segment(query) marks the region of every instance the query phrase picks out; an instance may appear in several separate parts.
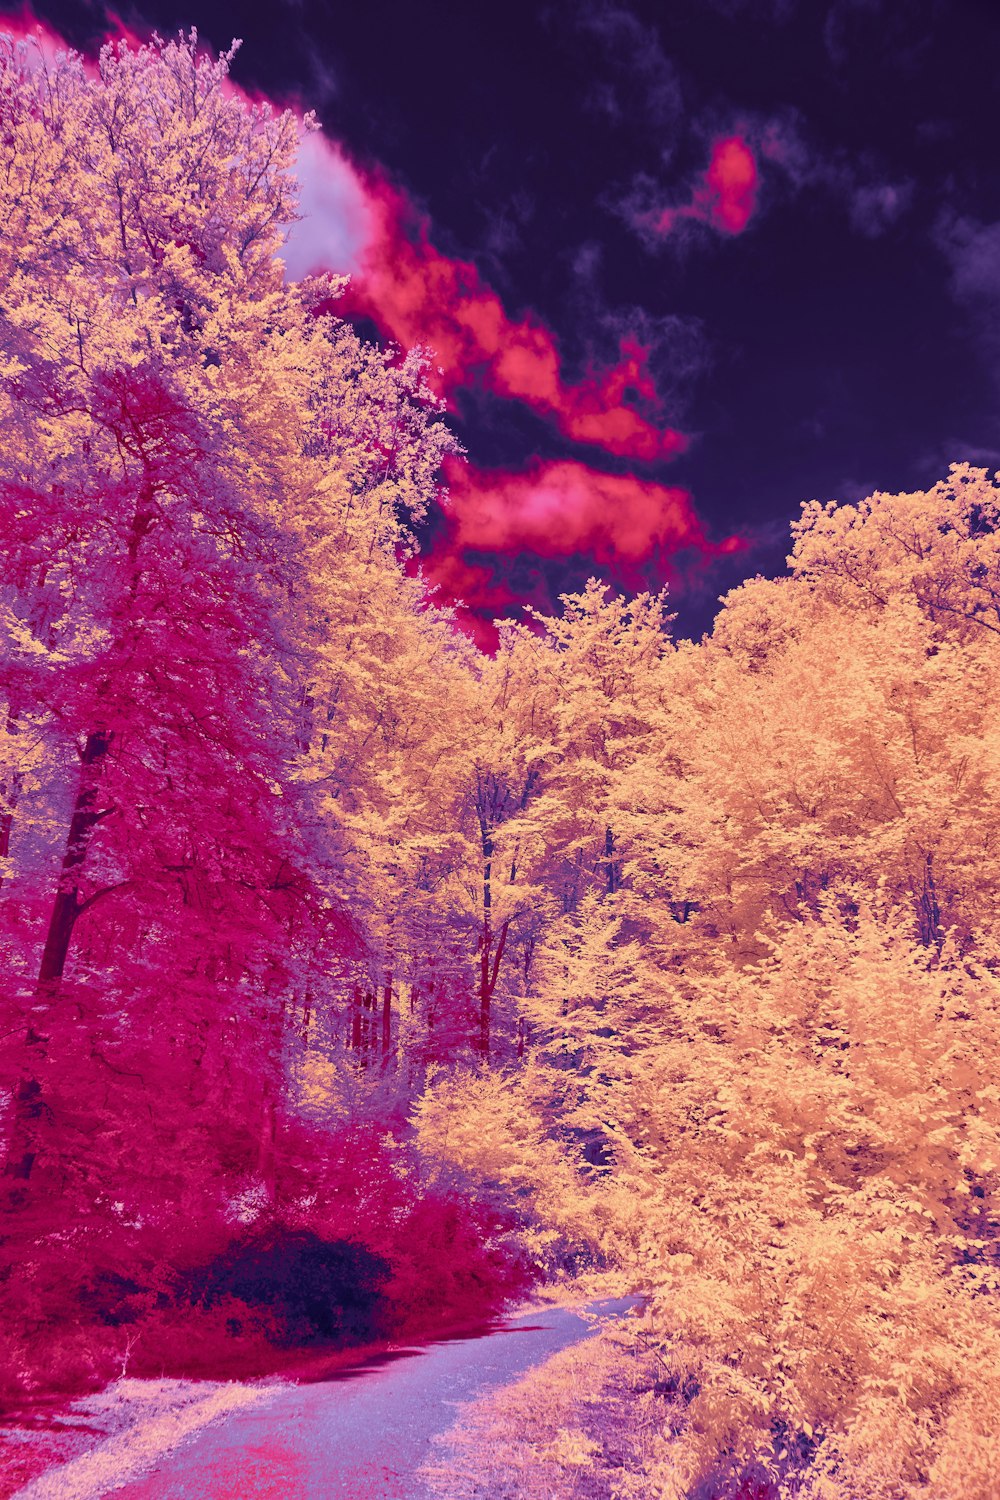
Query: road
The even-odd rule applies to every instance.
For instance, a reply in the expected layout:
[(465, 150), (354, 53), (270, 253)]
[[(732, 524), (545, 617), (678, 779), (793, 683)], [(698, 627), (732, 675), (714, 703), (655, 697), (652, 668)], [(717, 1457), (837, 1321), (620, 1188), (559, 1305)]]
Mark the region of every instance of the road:
[[(281, 1386), (258, 1405), (240, 1409), (203, 1428), (160, 1457), (148, 1473), (97, 1493), (119, 1500), (375, 1500), (430, 1500), (431, 1493), (415, 1474), (431, 1456), (433, 1438), (454, 1424), (456, 1403), (467, 1402), (493, 1388), (514, 1382), (528, 1369), (593, 1332), (595, 1315), (602, 1320), (623, 1314), (637, 1299), (618, 1299), (595, 1304), (581, 1312), (567, 1308), (536, 1309), (500, 1324), (492, 1331), (401, 1350), (317, 1383)], [(59, 1492), (71, 1500), (86, 1493), (71, 1483)]]

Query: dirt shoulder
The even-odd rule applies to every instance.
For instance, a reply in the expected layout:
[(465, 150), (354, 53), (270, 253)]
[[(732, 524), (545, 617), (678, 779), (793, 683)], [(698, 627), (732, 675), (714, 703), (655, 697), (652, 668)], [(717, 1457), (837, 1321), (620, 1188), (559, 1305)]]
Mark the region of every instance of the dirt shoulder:
[(94, 1500), (135, 1478), (195, 1431), (235, 1410), (267, 1401), (285, 1387), (277, 1381), (254, 1383), (132, 1379), (124, 1377), (98, 1393), (80, 1397), (44, 1418), (0, 1428), (0, 1500)]

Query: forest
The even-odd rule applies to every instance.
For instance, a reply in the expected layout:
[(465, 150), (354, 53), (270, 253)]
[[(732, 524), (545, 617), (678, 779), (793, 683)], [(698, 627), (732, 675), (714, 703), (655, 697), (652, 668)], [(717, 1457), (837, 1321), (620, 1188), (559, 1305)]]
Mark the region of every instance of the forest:
[[(484, 1454), (522, 1464), (519, 1496), (600, 1495), (671, 1500), (991, 1500), (1000, 1459), (1000, 920), (1000, 489), (987, 471), (961, 463), (925, 493), (875, 494), (862, 504), (803, 504), (785, 575), (735, 587), (702, 641), (675, 640), (666, 592), (629, 597), (595, 582), (480, 650), (424, 587), (413, 532), (460, 450), (426, 378), (433, 353), (371, 345), (339, 314), (336, 278), (285, 279), (282, 234), (297, 212), (294, 164), (303, 122), (231, 89), (227, 65), (183, 38), (42, 65), (9, 38), (0, 57), (0, 888), (3, 983), (0, 1395), (5, 1407), (102, 1386), (120, 1373), (242, 1375), (294, 1368), (306, 1353), (464, 1324), (543, 1284), (602, 1273), (646, 1300), (588, 1371), (593, 1389), (553, 1376), (523, 1423), (487, 1409), (446, 1494), (475, 1494)], [(617, 1412), (615, 1453), (602, 1437), (599, 1410)]]

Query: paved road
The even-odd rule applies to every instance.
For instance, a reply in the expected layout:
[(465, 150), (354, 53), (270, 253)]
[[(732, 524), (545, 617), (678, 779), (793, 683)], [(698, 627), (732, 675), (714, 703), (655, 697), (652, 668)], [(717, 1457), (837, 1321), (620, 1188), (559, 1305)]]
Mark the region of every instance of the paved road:
[[(401, 1351), (331, 1381), (285, 1388), (258, 1408), (245, 1409), (202, 1431), (166, 1456), (150, 1474), (105, 1494), (112, 1500), (373, 1500), (428, 1500), (430, 1493), (413, 1473), (431, 1454), (432, 1437), (453, 1425), (454, 1403), (468, 1401), (487, 1390), (513, 1382), (529, 1368), (593, 1332), (594, 1322), (569, 1309), (552, 1308), (511, 1319), (492, 1332)], [(635, 1298), (597, 1303), (588, 1310), (605, 1318), (619, 1315), (635, 1304)]]

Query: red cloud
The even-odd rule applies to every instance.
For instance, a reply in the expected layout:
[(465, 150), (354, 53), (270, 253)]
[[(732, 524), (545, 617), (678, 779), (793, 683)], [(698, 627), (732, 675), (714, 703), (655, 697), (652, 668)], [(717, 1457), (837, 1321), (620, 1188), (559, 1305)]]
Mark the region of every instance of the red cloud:
[(404, 348), (420, 343), (432, 349), (439, 372), (437, 384), (446, 393), (477, 378), (496, 393), (521, 401), (554, 420), (562, 433), (578, 441), (596, 444), (617, 455), (648, 460), (672, 456), (685, 447), (683, 434), (652, 422), (635, 410), (631, 401), (656, 402), (656, 391), (646, 365), (647, 351), (635, 341), (623, 341), (618, 364), (575, 385), (563, 380), (558, 349), (551, 331), (537, 319), (510, 320), (495, 292), (483, 283), (474, 264), (444, 255), (431, 243), (424, 223), (411, 236), (404, 227), (408, 215), (405, 200), (381, 181), (366, 183), (372, 233), (359, 258), (359, 268), (339, 307), (368, 317)]
[[(41, 20), (34, 15), (29, 4), (23, 3), (17, 11), (4, 10), (0, 17), (0, 31), (9, 35), (17, 42), (27, 42), (37, 49), (38, 56), (48, 68), (53, 68), (58, 55), (81, 50), (73, 45), (47, 21)], [(115, 10), (105, 7), (103, 43), (116, 43), (137, 50), (154, 34), (146, 27), (146, 39), (125, 23)], [(92, 79), (97, 77), (97, 46), (80, 53), (84, 73)]]
[(688, 491), (625, 475), (605, 474), (576, 461), (535, 461), (524, 471), (478, 470), (454, 459), (445, 463), (449, 494), (447, 509), (453, 523), (453, 542), (458, 547), (497, 552), (529, 551), (550, 557), (589, 553), (600, 564), (636, 563), (660, 549), (668, 554), (690, 545), (703, 549), (708, 545)]
[(733, 235), (744, 231), (754, 209), (757, 184), (757, 170), (754, 156), (741, 137), (730, 137), (716, 143), (705, 179), (705, 186), (695, 194), (695, 202), (702, 202), (716, 227)]
[(411, 576), (420, 575), (429, 589), (436, 591), (439, 601), (455, 606), (455, 623), (482, 650), (493, 653), (499, 637), (497, 617), (513, 614), (524, 602), (532, 602), (544, 612), (551, 605), (545, 590), (525, 591), (523, 586), (515, 591), (505, 575), (509, 570), (509, 559), (497, 558), (490, 562), (472, 561), (454, 550), (452, 543), (443, 539), (422, 556), (407, 561), (407, 571)]
[[(542, 578), (525, 579), (525, 555), (551, 559), (579, 557), (585, 568), (586, 560), (625, 587), (646, 587), (648, 582), (641, 566), (653, 559), (662, 579), (672, 574), (671, 559), (678, 553), (692, 549), (704, 563), (745, 546), (736, 535), (717, 543), (709, 542), (687, 491), (627, 475), (610, 475), (573, 461), (536, 461), (524, 471), (478, 470), (456, 459), (446, 462), (448, 531), (415, 566), (446, 601), (461, 601), (457, 622), (486, 650), (496, 646), (496, 628), (491, 618), (528, 599), (544, 611), (553, 607)], [(477, 559), (476, 553), (494, 554), (490, 562)], [(507, 580), (516, 566), (516, 588)]]
[(740, 136), (735, 135), (715, 141), (710, 161), (702, 182), (695, 188), (690, 204), (664, 210), (652, 221), (652, 228), (659, 234), (669, 233), (679, 219), (690, 218), (707, 223), (721, 232), (734, 235), (744, 230), (754, 210), (758, 180), (756, 160), (748, 145)]

